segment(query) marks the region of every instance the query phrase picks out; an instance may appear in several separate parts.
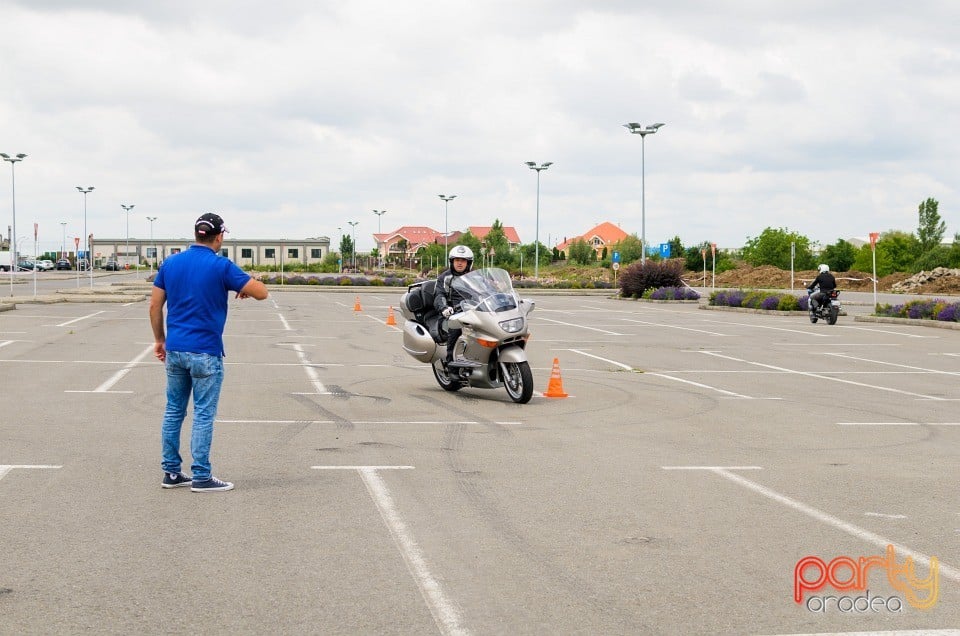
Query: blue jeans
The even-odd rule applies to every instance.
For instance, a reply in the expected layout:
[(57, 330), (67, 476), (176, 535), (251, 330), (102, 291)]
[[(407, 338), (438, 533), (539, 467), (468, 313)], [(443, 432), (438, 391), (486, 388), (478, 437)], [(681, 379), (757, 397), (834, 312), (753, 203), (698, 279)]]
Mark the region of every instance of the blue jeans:
[(162, 428), (162, 469), (170, 474), (181, 471), (180, 440), (181, 430), (191, 393), (193, 394), (194, 410), (191, 432), (192, 478), (198, 481), (209, 479), (212, 473), (209, 457), (213, 434), (213, 425), (216, 414), (223, 378), (223, 363), (221, 357), (202, 353), (168, 351), (166, 359), (167, 389), (167, 399)]

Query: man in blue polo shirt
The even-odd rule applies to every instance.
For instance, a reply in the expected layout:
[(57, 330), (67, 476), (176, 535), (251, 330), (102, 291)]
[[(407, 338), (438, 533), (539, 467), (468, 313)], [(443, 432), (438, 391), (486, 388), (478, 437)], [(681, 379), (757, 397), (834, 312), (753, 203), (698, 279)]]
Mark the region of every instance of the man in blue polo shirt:
[[(260, 301), (268, 297), (268, 292), (264, 284), (252, 278), (231, 261), (219, 255), (227, 228), (219, 214), (205, 213), (195, 223), (195, 243), (186, 251), (167, 258), (160, 267), (154, 282), (149, 311), (155, 342), (155, 356), (165, 364), (167, 379), (167, 399), (162, 428), (162, 488), (190, 487), (193, 492), (214, 492), (232, 490), (234, 485), (213, 476), (209, 456), (217, 408), (223, 377), (223, 333), (227, 316), (229, 292), (235, 292), (238, 299), (252, 297)], [(192, 477), (181, 473), (180, 435), (191, 393), (195, 402), (191, 433)], [(164, 303), (167, 307), (166, 328), (164, 322)]]

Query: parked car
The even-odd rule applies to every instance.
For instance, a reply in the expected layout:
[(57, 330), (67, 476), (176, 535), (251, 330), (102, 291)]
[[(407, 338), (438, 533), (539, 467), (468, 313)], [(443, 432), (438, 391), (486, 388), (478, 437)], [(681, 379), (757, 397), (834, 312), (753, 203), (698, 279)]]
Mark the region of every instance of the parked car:
[(44, 259), (36, 261), (38, 268), (42, 271), (49, 271), (55, 269), (55, 264), (50, 260)]
[(35, 270), (35, 263), (32, 261), (23, 260), (18, 262), (17, 266), (20, 271), (29, 270)]
[(71, 262), (67, 259), (58, 259), (55, 264), (55, 270), (69, 270), (73, 269)]
[(122, 269), (122, 266), (115, 260), (109, 260), (104, 264), (104, 269), (110, 271), (118, 271)]
[(89, 268), (89, 264), (87, 260), (85, 259), (80, 259), (78, 262), (78, 267), (79, 269), (84, 271), (88, 269)]

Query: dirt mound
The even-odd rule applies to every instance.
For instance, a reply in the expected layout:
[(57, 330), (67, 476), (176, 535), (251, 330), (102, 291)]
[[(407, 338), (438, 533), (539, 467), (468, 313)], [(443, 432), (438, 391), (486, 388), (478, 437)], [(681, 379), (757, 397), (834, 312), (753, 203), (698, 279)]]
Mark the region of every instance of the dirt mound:
[[(791, 272), (767, 265), (757, 267), (742, 265), (735, 269), (716, 274), (716, 286), (721, 287), (729, 287), (749, 289), (791, 289)], [(873, 291), (872, 274), (858, 271), (834, 272), (839, 289), (850, 291)], [(941, 276), (919, 288), (915, 293), (924, 294), (947, 294), (960, 295), (960, 276)], [(817, 276), (817, 270), (803, 270), (794, 272), (793, 279), (794, 290), (801, 290)], [(893, 285), (910, 277), (909, 273), (894, 273), (879, 279), (877, 287), (878, 291), (890, 291)], [(702, 273), (696, 274), (691, 273), (683, 279), (691, 286), (704, 286)], [(712, 285), (712, 273), (707, 271), (706, 285)]]

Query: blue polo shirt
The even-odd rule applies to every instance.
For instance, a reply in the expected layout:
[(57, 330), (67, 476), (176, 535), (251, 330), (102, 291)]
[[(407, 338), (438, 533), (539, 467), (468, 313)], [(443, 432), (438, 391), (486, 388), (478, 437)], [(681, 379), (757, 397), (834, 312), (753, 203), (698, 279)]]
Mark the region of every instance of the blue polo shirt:
[(166, 349), (170, 351), (200, 353), (206, 353), (217, 356), (225, 356), (222, 336), (226, 322), (229, 296), (231, 292), (239, 292), (251, 278), (230, 260), (217, 254), (207, 246), (195, 244), (184, 252), (173, 255), (164, 260), (154, 281), (154, 286), (164, 290), (166, 294)]

